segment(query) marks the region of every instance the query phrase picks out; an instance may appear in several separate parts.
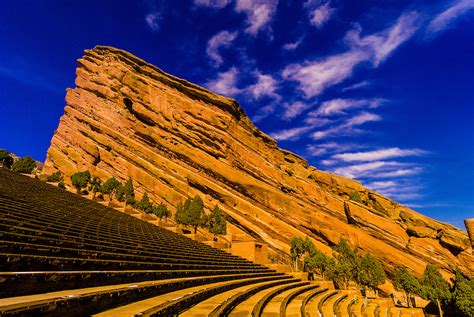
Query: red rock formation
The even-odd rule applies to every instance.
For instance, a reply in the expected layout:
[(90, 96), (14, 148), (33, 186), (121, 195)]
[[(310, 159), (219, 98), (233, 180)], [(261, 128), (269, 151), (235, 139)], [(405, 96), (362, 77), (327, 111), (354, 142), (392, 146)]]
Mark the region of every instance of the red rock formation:
[[(204, 197), (207, 207), (219, 203), (235, 225), (260, 240), (267, 242), (273, 249), (288, 253), (290, 239), (294, 236), (312, 236), (320, 248), (326, 251), (343, 236), (362, 249), (371, 252), (381, 259), (387, 269), (403, 263), (420, 274), (427, 262), (438, 264), (445, 271), (451, 271), (457, 266), (470, 275), (474, 274), (474, 259), (467, 234), (458, 228), (426, 217), (363, 187), (359, 182), (309, 167), (303, 158), (279, 148), (274, 140), (256, 128), (236, 102), (166, 73), (127, 52), (108, 47), (97, 47), (85, 52), (85, 56), (78, 60), (76, 87), (67, 91), (65, 112), (51, 142), (45, 165), (46, 174), (59, 170), (67, 177), (76, 171), (89, 169), (93, 175), (106, 179), (112, 175), (123, 180), (132, 176), (140, 192), (148, 192), (155, 201), (163, 201), (172, 207), (190, 195), (200, 194)], [(349, 201), (349, 194), (358, 191), (362, 199), (360, 203)]]

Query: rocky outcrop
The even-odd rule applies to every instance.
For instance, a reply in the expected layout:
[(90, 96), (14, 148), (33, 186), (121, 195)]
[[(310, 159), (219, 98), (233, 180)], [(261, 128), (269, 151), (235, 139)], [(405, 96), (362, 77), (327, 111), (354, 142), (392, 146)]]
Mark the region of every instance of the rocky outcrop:
[(469, 237), (471, 244), (471, 246), (474, 250), (474, 218), (469, 218), (471, 219), (467, 219), (463, 222), (465, 222), (465, 224)]
[[(132, 177), (139, 192), (148, 192), (155, 201), (162, 201), (172, 207), (189, 196), (199, 194), (204, 197), (207, 206), (220, 205), (233, 223), (253, 237), (268, 243), (273, 250), (289, 253), (289, 240), (295, 236), (311, 236), (322, 250), (328, 250), (342, 236), (365, 251), (370, 251), (382, 260), (387, 270), (402, 263), (420, 274), (428, 261), (437, 264), (446, 272), (452, 272), (456, 267), (473, 276), (474, 262), (467, 234), (454, 226), (433, 220), (363, 187), (359, 182), (310, 167), (304, 159), (290, 152), (278, 148), (274, 140), (255, 127), (236, 102), (166, 73), (127, 52), (109, 47), (97, 47), (85, 52), (85, 56), (78, 60), (76, 88), (67, 90), (65, 111), (51, 142), (45, 165), (46, 174), (59, 170), (68, 176), (77, 171), (89, 169), (92, 174), (105, 179), (113, 175), (122, 180)], [(359, 192), (360, 202), (349, 201), (352, 192)]]

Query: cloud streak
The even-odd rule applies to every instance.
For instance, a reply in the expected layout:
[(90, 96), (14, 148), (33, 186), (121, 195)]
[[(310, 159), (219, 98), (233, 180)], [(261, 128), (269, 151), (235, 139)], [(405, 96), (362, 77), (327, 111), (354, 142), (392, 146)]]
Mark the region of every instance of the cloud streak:
[(441, 32), (453, 26), (458, 19), (462, 16), (466, 14), (474, 8), (474, 1), (470, 0), (462, 0), (460, 1), (454, 1), (447, 9), (435, 16), (435, 17), (429, 24), (427, 28), (427, 32), (433, 34)]
[(379, 115), (367, 112), (363, 112), (359, 114), (350, 118), (341, 124), (330, 128), (326, 130), (317, 131), (312, 134), (312, 138), (316, 140), (324, 139), (325, 138), (346, 135), (361, 133), (362, 131), (356, 128), (357, 127), (369, 122), (381, 121), (383, 119)]
[(223, 63), (223, 59), (219, 52), (219, 48), (228, 48), (231, 44), (237, 37), (237, 32), (221, 31), (212, 37), (208, 42), (206, 50), (207, 55), (213, 60), (215, 66), (219, 66)]
[(401, 149), (397, 147), (392, 147), (394, 148), (380, 149), (372, 151), (360, 152), (347, 153), (339, 154), (334, 155), (333, 158), (346, 162), (376, 161), (401, 157), (420, 156), (427, 154), (427, 152), (423, 150), (419, 149)]
[(278, 0), (237, 0), (236, 2), (235, 11), (238, 13), (243, 13), (247, 15), (247, 23), (248, 25), (244, 32), (255, 36), (271, 22), (275, 13), (278, 4)]
[(360, 25), (346, 34), (345, 40), (350, 49), (346, 52), (333, 55), (311, 61), (307, 61), (300, 63), (291, 64), (284, 68), (282, 75), (285, 79), (298, 82), (300, 91), (301, 89), (304, 93), (307, 99), (318, 95), (328, 88), (340, 83), (346, 79), (351, 77), (356, 66), (363, 63), (372, 62), (372, 67), (376, 67), (382, 62), (394, 51), (414, 34), (418, 27), (418, 14), (414, 12), (410, 12), (401, 15), (395, 23), (390, 27), (380, 32), (361, 37), (361, 30)]

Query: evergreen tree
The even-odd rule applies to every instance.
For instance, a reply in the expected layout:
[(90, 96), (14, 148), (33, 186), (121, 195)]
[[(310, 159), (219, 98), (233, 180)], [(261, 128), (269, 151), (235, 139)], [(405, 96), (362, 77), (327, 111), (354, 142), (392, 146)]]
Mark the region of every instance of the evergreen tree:
[(116, 194), (116, 193), (118, 189), (121, 185), (119, 181), (113, 177), (110, 178), (101, 185), (100, 191), (101, 193), (109, 196), (109, 200), (111, 201), (114, 194)]
[(356, 248), (352, 249), (344, 238), (341, 238), (338, 243), (334, 248), (337, 253), (335, 254), (336, 264), (333, 268), (330, 273), (330, 277), (339, 285), (343, 285), (343, 288), (347, 288), (351, 280), (354, 279), (357, 272), (357, 268), (359, 264), (360, 257)]
[(14, 162), (13, 158), (12, 157), (9, 152), (3, 149), (0, 149), (0, 163), (2, 163), (3, 167), (9, 169), (11, 169)]
[(335, 260), (325, 254), (319, 250), (315, 248), (311, 253), (306, 255), (304, 260), (306, 268), (309, 270), (307, 271), (317, 270), (322, 279), (325, 279), (327, 275), (331, 268), (335, 266)]
[(159, 204), (153, 208), (152, 212), (157, 216), (159, 217), (160, 221), (164, 218), (168, 218), (171, 214), (168, 208), (165, 204), (161, 203)]
[(135, 207), (147, 213), (153, 212), (152, 211), (154, 207), (150, 200), (147, 193), (145, 193), (142, 197), (142, 199), (135, 204)]
[(408, 307), (412, 307), (412, 302), (414, 298), (414, 295), (420, 292), (420, 284), (416, 277), (411, 274), (405, 266), (400, 266), (395, 268), (393, 275), (392, 281), (394, 286), (396, 290), (403, 292)]
[(46, 179), (47, 182), (60, 182), (64, 180), (63, 177), (62, 173), (60, 171), (56, 171), (56, 172), (52, 174), (47, 176)]
[(36, 166), (36, 162), (30, 157), (26, 156), (22, 158), (13, 163), (12, 167), (13, 171), (21, 173), (30, 174), (34, 170)]
[(102, 180), (101, 179), (97, 177), (94, 177), (89, 181), (90, 189), (93, 193), (93, 197), (94, 199), (98, 191), (99, 192), (100, 192), (102, 184)]
[(191, 225), (194, 229), (194, 233), (196, 233), (198, 227), (204, 225), (206, 220), (204, 212), (204, 204), (200, 196), (196, 195), (192, 201), (187, 209), (185, 209), (186, 219), (187, 225)]
[[(176, 211), (174, 217), (175, 222), (178, 224), (185, 224), (184, 206), (183, 205), (180, 201), (176, 207)], [(186, 202), (189, 200), (188, 198)]]
[(132, 178), (129, 178), (125, 184), (123, 186), (123, 195), (125, 202), (126, 205), (134, 205), (135, 201), (135, 196), (133, 182)]
[(82, 172), (78, 172), (76, 173), (71, 175), (71, 178), (72, 184), (76, 189), (78, 193), (80, 192), (82, 188), (85, 188), (88, 184), (91, 178), (90, 172), (88, 171), (84, 171)]
[(290, 255), (293, 260), (295, 264), (295, 269), (297, 272), (298, 268), (298, 262), (303, 255), (305, 251), (305, 244), (303, 240), (299, 237), (294, 237), (290, 242)]
[(369, 252), (362, 257), (360, 259), (356, 274), (356, 282), (364, 287), (372, 288), (376, 294), (377, 293), (376, 289), (378, 285), (385, 283), (386, 277), (385, 272), (381, 263), (373, 256)]
[(425, 299), (429, 300), (437, 305), (440, 317), (444, 316), (441, 304), (446, 304), (450, 299), (451, 295), (448, 282), (444, 279), (438, 270), (436, 266), (431, 264), (427, 264), (423, 276), (421, 280), (421, 290), (420, 295)]
[(208, 217), (207, 219), (207, 223), (209, 228), (209, 232), (213, 234), (215, 239), (217, 238), (217, 235), (225, 235), (226, 233), (227, 226), (227, 222), (223, 214), (218, 206), (219, 205), (215, 205), (211, 213)]
[(453, 283), (451, 291), (452, 291), (452, 300), (456, 314), (463, 317), (470, 317), (474, 316), (474, 280), (466, 278), (458, 268), (455, 275), (455, 276), (452, 280)]

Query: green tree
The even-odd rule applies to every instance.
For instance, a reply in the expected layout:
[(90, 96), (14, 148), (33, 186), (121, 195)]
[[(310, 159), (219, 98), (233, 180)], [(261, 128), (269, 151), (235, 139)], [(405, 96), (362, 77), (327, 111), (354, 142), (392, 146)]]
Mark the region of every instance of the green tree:
[(149, 198), (147, 192), (146, 194), (145, 192), (140, 201), (136, 202), (135, 207), (147, 213), (151, 213), (153, 209), (154, 208), (152, 203)]
[(72, 185), (75, 187), (78, 193), (80, 192), (82, 188), (84, 188), (88, 185), (91, 178), (91, 175), (89, 171), (84, 171), (82, 172), (78, 172), (74, 174), (72, 174), (70, 178), (71, 178)]
[(326, 278), (328, 273), (335, 264), (336, 264), (334, 259), (328, 256), (319, 250), (315, 248), (311, 253), (306, 255), (304, 260), (307, 270), (310, 271), (317, 270), (322, 279)]
[(308, 254), (312, 254), (313, 253), (317, 250), (315, 246), (309, 237), (307, 236), (304, 241), (304, 253)]
[(31, 172), (35, 169), (36, 165), (36, 163), (30, 156), (26, 156), (22, 158), (13, 163), (12, 167), (13, 171), (21, 173), (31, 174)]
[[(176, 213), (175, 211), (174, 219), (177, 224), (184, 224), (185, 222), (184, 207), (182, 203), (180, 201), (176, 207)], [(188, 198), (187, 202), (189, 200)]]
[(110, 178), (101, 185), (100, 191), (101, 193), (109, 196), (109, 200), (111, 201), (115, 193), (116, 195), (117, 190), (121, 185), (119, 181), (113, 177)]
[(209, 230), (210, 233), (214, 234), (214, 239), (216, 240), (217, 239), (217, 235), (225, 235), (227, 231), (227, 222), (224, 215), (218, 205), (215, 205), (212, 211), (208, 217), (207, 218), (207, 223)]
[(93, 193), (93, 197), (94, 199), (98, 191), (99, 192), (100, 192), (102, 185), (102, 181), (101, 179), (97, 177), (94, 177), (89, 181), (90, 189)]
[(386, 275), (382, 265), (378, 259), (372, 256), (369, 252), (362, 257), (360, 259), (356, 274), (356, 282), (364, 287), (372, 288), (377, 295), (377, 286), (385, 283)]
[(153, 208), (152, 213), (159, 217), (160, 221), (164, 218), (168, 218), (171, 214), (168, 208), (165, 204), (161, 203), (159, 204)]
[(178, 224), (182, 224), (186, 226), (192, 226), (194, 229), (194, 233), (196, 233), (199, 226), (205, 225), (206, 218), (204, 212), (204, 205), (202, 200), (200, 196), (196, 195), (193, 199), (188, 198), (183, 205), (179, 204), (175, 215), (175, 220)]
[(298, 269), (298, 262), (303, 255), (305, 251), (305, 244), (304, 240), (299, 237), (294, 237), (290, 242), (290, 255), (294, 262), (296, 272)]
[(329, 273), (330, 277), (339, 285), (340, 285), (347, 290), (350, 281), (355, 278), (360, 259), (357, 248), (352, 249), (344, 238), (341, 238), (338, 243), (334, 248), (336, 252), (335, 256), (336, 264), (333, 268)]
[(51, 174), (52, 175), (47, 175), (46, 180), (48, 182), (60, 182), (64, 180), (62, 173), (59, 171), (57, 171)]
[(463, 317), (469, 317), (474, 316), (474, 280), (470, 280), (463, 275), (461, 271), (457, 268), (455, 276), (452, 280), (453, 283), (451, 291), (452, 291), (452, 300), (456, 314)]
[(443, 316), (442, 303), (447, 304), (451, 297), (450, 289), (448, 283), (442, 276), (435, 265), (427, 264), (424, 273), (420, 282), (421, 286), (421, 290), (420, 295), (425, 299), (429, 300), (437, 305), (440, 316), (441, 317)]
[(362, 202), (359, 192), (355, 191), (350, 194), (350, 200), (360, 203)]
[(414, 298), (414, 295), (419, 293), (421, 287), (419, 282), (416, 277), (411, 274), (405, 266), (400, 266), (395, 268), (393, 272), (393, 276), (392, 281), (394, 286), (396, 290), (401, 291), (404, 293), (405, 300), (408, 306), (408, 307), (412, 307), (412, 303)]
[(14, 162), (13, 157), (9, 154), (11, 153), (3, 149), (0, 149), (0, 163), (2, 163), (3, 167), (8, 168), (6, 169), (11, 169)]
[(133, 182), (132, 178), (129, 178), (125, 184), (120, 188), (121, 190), (121, 196), (122, 200), (120, 198), (119, 201), (124, 201), (125, 201), (125, 205), (134, 205), (135, 201), (135, 196)]

